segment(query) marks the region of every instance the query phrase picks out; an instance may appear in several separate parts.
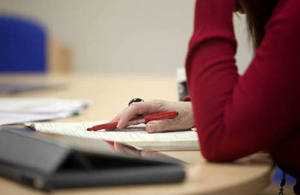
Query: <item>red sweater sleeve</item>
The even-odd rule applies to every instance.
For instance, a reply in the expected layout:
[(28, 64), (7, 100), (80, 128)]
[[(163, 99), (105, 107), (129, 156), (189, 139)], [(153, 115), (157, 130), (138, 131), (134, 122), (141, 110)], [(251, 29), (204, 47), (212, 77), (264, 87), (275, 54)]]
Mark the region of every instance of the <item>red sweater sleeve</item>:
[(280, 0), (266, 26), (266, 35), (249, 67), (243, 76), (238, 75), (234, 57), (236, 50), (236, 43), (233, 30), (232, 16), (235, 5), (235, 0), (197, 0), (196, 5), (194, 32), (190, 42), (186, 63), (186, 68), (189, 90), (191, 98), (196, 126), (198, 132), (202, 154), (209, 160), (216, 161), (224, 161), (233, 160), (264, 149), (270, 148), (293, 132), (299, 124), (300, 114), (300, 21), (299, 14), (300, 0)]

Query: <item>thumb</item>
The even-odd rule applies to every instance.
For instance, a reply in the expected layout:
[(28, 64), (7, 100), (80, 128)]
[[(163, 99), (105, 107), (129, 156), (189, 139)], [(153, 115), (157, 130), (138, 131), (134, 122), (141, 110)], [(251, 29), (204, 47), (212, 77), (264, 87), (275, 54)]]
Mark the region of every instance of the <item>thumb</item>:
[(146, 124), (146, 131), (149, 133), (156, 133), (161, 132), (168, 131), (176, 129), (176, 125), (174, 121), (174, 119), (167, 119), (165, 120), (157, 120), (151, 121)]

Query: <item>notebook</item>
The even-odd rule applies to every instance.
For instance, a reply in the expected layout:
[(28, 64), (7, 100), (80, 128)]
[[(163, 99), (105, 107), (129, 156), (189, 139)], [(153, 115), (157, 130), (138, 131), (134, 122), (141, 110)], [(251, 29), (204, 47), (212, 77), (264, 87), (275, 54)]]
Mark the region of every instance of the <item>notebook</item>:
[(87, 128), (95, 125), (104, 123), (104, 121), (97, 121), (95, 122), (78, 122), (72, 123), (68, 122), (64, 123), (63, 122), (41, 123), (26, 123), (25, 125), (30, 127), (40, 132), (74, 136), (94, 139), (98, 139), (117, 142), (133, 145), (137, 147), (145, 149), (154, 151), (191, 150), (199, 150), (199, 147), (197, 133), (193, 130), (186, 130), (173, 132), (153, 133), (147, 133), (145, 130), (145, 125), (139, 125), (130, 127), (125, 129), (114, 131), (87, 131)]

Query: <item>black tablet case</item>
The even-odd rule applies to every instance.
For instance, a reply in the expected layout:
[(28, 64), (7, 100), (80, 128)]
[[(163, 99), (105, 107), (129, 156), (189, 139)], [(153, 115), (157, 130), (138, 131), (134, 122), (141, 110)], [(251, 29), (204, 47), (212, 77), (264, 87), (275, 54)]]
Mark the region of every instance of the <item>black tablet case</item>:
[(183, 167), (180, 163), (162, 159), (155, 159), (143, 158), (135, 155), (131, 156), (113, 153), (99, 153), (82, 151), (71, 145), (58, 141), (40, 136), (35, 133), (26, 132), (19, 129), (7, 128), (0, 129), (0, 175), (7, 178), (17, 181), (28, 186), (48, 191), (54, 189), (97, 186), (126, 185), (133, 184), (147, 184), (180, 182), (184, 180), (185, 175)]

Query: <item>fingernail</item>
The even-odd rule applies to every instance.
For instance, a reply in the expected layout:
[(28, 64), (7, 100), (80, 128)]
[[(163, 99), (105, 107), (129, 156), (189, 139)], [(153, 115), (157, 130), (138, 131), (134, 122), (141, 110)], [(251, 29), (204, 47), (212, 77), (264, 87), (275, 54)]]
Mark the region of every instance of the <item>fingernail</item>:
[(118, 123), (116, 128), (119, 129), (120, 129), (120, 123)]
[(148, 129), (147, 127), (149, 133), (153, 133), (154, 132), (153, 125), (151, 124), (147, 124)]

